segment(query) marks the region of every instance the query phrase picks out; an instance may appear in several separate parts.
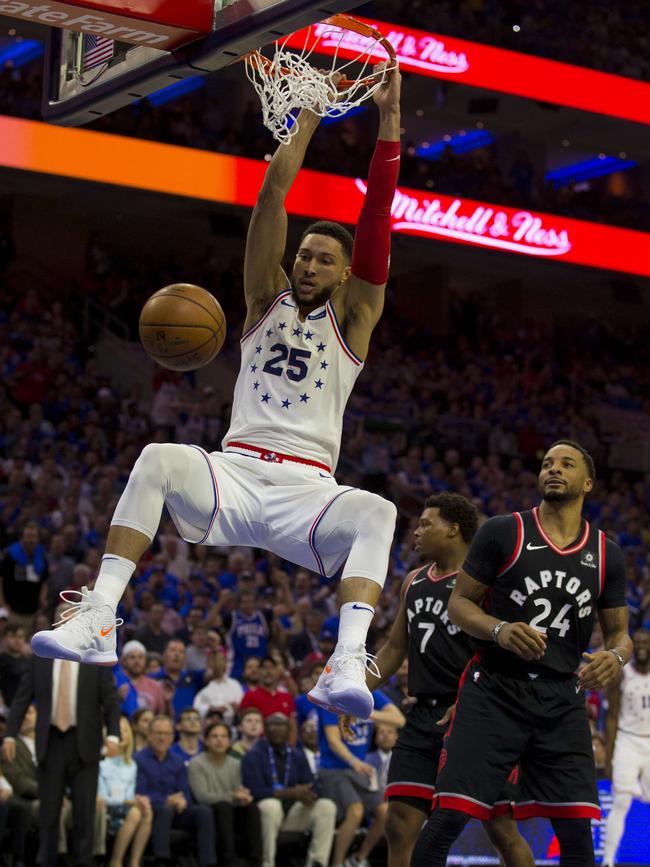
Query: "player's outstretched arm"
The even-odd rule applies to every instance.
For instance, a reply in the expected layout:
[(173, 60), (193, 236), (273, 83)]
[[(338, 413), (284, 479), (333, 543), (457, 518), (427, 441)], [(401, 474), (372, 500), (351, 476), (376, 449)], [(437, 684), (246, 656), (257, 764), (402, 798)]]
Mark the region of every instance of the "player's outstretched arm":
[(320, 121), (319, 117), (305, 109), (299, 116), (299, 129), (288, 144), (279, 145), (271, 160), (251, 218), (247, 235), (244, 265), (244, 289), (248, 314), (246, 327), (251, 324), (263, 313), (277, 293), (285, 288), (288, 282), (281, 265), (286, 245), (287, 229), (287, 216), (285, 208), (285, 199), (303, 162), (307, 147)]
[[(400, 100), (401, 76), (397, 68), (373, 97), (378, 107), (380, 119), (378, 139), (368, 173), (366, 197), (356, 227), (350, 278), (344, 300), (343, 318), (346, 338), (353, 351), (361, 358), (366, 358), (370, 338), (383, 310), (390, 255), (390, 214), (399, 172), (400, 158)], [(377, 64), (375, 71), (379, 73), (385, 64)]]

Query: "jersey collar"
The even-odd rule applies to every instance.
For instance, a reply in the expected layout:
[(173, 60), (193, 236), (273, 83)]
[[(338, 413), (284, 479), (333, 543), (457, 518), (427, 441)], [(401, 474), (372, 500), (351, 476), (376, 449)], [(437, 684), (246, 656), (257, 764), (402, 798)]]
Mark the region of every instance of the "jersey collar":
[(532, 511), (536, 526), (543, 539), (554, 552), (564, 556), (577, 552), (584, 547), (588, 540), (590, 531), (590, 526), (588, 521), (584, 519), (584, 529), (578, 540), (572, 545), (567, 548), (562, 549), (557, 547), (548, 536), (543, 529), (539, 515), (538, 507), (534, 507)]

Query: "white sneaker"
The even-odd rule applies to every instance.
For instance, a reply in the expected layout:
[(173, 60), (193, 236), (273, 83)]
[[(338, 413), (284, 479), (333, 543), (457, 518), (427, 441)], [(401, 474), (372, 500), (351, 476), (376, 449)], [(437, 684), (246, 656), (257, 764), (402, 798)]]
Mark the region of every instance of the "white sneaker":
[(370, 867), (370, 863), (368, 859), (359, 860), (354, 856), (350, 856), (344, 860), (343, 867)]
[[(52, 630), (39, 631), (31, 639), (32, 650), (36, 655), (47, 658), (57, 658), (102, 665), (113, 665), (117, 662), (116, 645), (116, 628), (123, 623), (122, 619), (116, 619), (114, 610), (102, 595), (83, 586), (81, 591), (74, 590), (61, 592), (60, 597), (71, 606), (64, 611)], [(80, 597), (79, 601), (73, 601), (67, 597), (72, 595)]]
[(327, 663), (316, 684), (308, 694), (308, 699), (318, 705), (338, 714), (349, 714), (361, 720), (368, 719), (374, 707), (373, 697), (366, 685), (366, 667), (370, 669), (379, 676), (373, 655), (367, 654), (364, 645), (350, 648), (337, 647)]

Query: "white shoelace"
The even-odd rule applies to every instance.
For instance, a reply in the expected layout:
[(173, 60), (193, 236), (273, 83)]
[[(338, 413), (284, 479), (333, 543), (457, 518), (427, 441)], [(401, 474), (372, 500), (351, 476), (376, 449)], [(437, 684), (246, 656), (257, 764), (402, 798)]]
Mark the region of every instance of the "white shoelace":
[(368, 653), (364, 649), (360, 651), (345, 651), (339, 656), (335, 658), (339, 670), (349, 670), (354, 673), (357, 677), (363, 678), (365, 683), (365, 670), (370, 671), (372, 675), (380, 679), (381, 675), (376, 662), (377, 656), (372, 654)]
[[(111, 613), (111, 618), (106, 618), (103, 609), (107, 608), (111, 610), (108, 603), (98, 604), (91, 600), (88, 588), (84, 586), (81, 591), (73, 590), (61, 591), (60, 598), (70, 606), (61, 613), (60, 620), (54, 623), (54, 627), (66, 624), (73, 619), (77, 618), (79, 614), (90, 613), (89, 617), (80, 619), (75, 621), (75, 627), (83, 629), (89, 643), (95, 638), (98, 629), (109, 619), (117, 626), (121, 626), (124, 622), (122, 618), (115, 618)], [(77, 601), (68, 597), (70, 596), (80, 597)]]

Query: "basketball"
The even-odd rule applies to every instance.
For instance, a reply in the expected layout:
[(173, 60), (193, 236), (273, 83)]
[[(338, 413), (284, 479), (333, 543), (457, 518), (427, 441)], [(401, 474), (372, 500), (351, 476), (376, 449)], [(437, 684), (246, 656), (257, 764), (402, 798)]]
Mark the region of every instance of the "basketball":
[(143, 307), (139, 320), (139, 336), (145, 350), (154, 361), (164, 367), (176, 371), (190, 371), (203, 367), (215, 358), (223, 344), (226, 331), (225, 317), (219, 302), (206, 290), (196, 285), (180, 283), (167, 286), (153, 294)]

